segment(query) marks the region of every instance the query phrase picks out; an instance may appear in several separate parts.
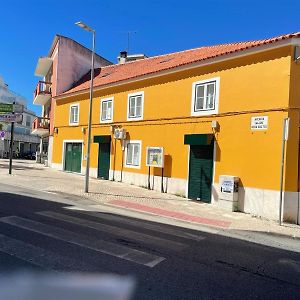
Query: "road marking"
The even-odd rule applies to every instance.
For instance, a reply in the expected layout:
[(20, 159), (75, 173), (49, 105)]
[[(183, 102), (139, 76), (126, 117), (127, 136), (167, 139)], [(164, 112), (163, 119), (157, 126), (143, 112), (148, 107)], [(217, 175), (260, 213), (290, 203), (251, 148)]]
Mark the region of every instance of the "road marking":
[(161, 225), (151, 224), (144, 221), (129, 219), (126, 217), (122, 217), (106, 213), (100, 212), (95, 212), (87, 211), (79, 210), (81, 211), (76, 211), (77, 214), (89, 215), (98, 219), (118, 222), (123, 223), (128, 225), (140, 227), (145, 229), (162, 233), (182, 238), (198, 241), (205, 239), (206, 238), (200, 235), (194, 234), (167, 227), (163, 224), (163, 226)]
[(79, 261), (79, 262), (66, 257), (61, 256), (52, 252), (36, 246), (8, 237), (4, 235), (0, 234), (0, 251), (7, 254), (28, 262), (31, 264), (42, 267), (43, 269), (55, 271), (70, 271), (81, 270), (90, 271), (91, 267), (87, 267), (86, 265)]
[(62, 214), (50, 211), (44, 211), (42, 212), (37, 212), (37, 214), (56, 219), (57, 220), (90, 228), (115, 235), (120, 236), (125, 239), (129, 239), (133, 240), (140, 241), (147, 244), (175, 250), (182, 250), (188, 246), (179, 242), (173, 241), (168, 240), (163, 238), (160, 238), (142, 233), (118, 227), (104, 224), (84, 219), (79, 218), (64, 214)]
[(45, 224), (20, 217), (14, 216), (0, 218), (0, 221), (7, 224), (31, 231), (56, 239), (60, 240), (79, 246), (116, 257), (120, 258), (150, 267), (153, 267), (164, 260), (166, 258), (154, 255), (137, 250), (124, 246), (112, 243), (89, 237), (66, 230), (51, 226)]

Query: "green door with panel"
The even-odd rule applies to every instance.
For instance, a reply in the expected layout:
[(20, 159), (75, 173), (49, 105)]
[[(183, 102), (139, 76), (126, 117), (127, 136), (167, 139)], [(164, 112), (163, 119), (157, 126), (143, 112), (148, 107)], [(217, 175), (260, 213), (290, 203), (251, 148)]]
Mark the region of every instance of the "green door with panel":
[(66, 143), (65, 154), (65, 165), (64, 167), (65, 171), (80, 173), (81, 173), (81, 169), (82, 151), (82, 144), (80, 143)]
[(98, 178), (109, 180), (110, 159), (110, 143), (99, 143), (98, 165)]
[(211, 193), (213, 170), (213, 145), (190, 145), (190, 150), (189, 173), (188, 194), (188, 198), (198, 200), (209, 203), (211, 202)]

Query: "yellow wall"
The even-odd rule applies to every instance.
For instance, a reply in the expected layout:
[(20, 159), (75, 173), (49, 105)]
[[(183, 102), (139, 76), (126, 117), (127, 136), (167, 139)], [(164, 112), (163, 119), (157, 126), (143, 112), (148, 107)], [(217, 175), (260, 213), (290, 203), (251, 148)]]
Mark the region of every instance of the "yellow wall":
[[(215, 134), (217, 145), (214, 182), (218, 182), (219, 175), (226, 174), (239, 176), (243, 186), (278, 190), (280, 181), (280, 170), (282, 127), (282, 119), (289, 114), (285, 110), (289, 104), (289, 88), (290, 82), (291, 48), (287, 47), (208, 66), (199, 67), (191, 70), (129, 84), (123, 86), (96, 91), (94, 96), (92, 136), (110, 134), (109, 124), (100, 124), (100, 100), (107, 97), (114, 96), (114, 124), (122, 125), (129, 132), (130, 140), (142, 140), (142, 160), (140, 169), (123, 169), (127, 171), (147, 174), (148, 169), (145, 165), (146, 146), (163, 146), (167, 155), (165, 175), (177, 178), (188, 179), (188, 146), (183, 144), (184, 134), (212, 133), (210, 120), (218, 120), (221, 129)], [(82, 127), (87, 127), (88, 113), (88, 94), (58, 100), (55, 112), (55, 127), (59, 127), (59, 132), (54, 137), (53, 163), (62, 163), (62, 141), (67, 139), (72, 140), (86, 140), (87, 134), (82, 133)], [(220, 88), (219, 111), (218, 116), (191, 117), (192, 82), (212, 78), (220, 76)], [(126, 121), (127, 107), (127, 94), (137, 91), (144, 91), (144, 120), (138, 122)], [(250, 117), (260, 115), (269, 117), (269, 126), (267, 131), (250, 131)], [(69, 126), (69, 109), (70, 103), (80, 103), (80, 119), (79, 126)], [(98, 150), (98, 144), (92, 144), (91, 153), (91, 168), (97, 168)], [(115, 163), (116, 171), (121, 169), (121, 143), (117, 141)], [(297, 184), (293, 180), (285, 186), (289, 190), (295, 190)], [(295, 168), (287, 168), (287, 174), (292, 177), (295, 173)], [(286, 151), (295, 155), (294, 146)], [(291, 131), (292, 141), (298, 133)], [(111, 163), (112, 169), (114, 160), (112, 148)]]

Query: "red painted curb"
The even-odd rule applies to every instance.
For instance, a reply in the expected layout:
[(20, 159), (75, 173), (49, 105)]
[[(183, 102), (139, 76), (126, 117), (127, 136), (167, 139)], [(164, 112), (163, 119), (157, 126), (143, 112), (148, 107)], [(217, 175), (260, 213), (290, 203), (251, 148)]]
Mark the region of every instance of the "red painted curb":
[(123, 207), (140, 211), (151, 213), (162, 216), (171, 217), (180, 220), (192, 222), (202, 224), (216, 226), (224, 228), (228, 228), (231, 224), (231, 222), (201, 217), (196, 216), (187, 214), (158, 208), (145, 205), (126, 201), (122, 200), (113, 200), (108, 202), (110, 204), (116, 206)]

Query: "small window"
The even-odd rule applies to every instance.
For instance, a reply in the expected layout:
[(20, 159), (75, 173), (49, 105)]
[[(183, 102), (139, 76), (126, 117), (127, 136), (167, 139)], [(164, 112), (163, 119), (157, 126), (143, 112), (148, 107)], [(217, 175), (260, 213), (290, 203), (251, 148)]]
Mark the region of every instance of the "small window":
[(128, 97), (128, 107), (127, 120), (142, 120), (143, 118), (143, 108), (144, 96), (144, 92), (137, 92), (139, 93), (129, 94)]
[(78, 125), (79, 121), (79, 104), (74, 104), (76, 105), (71, 105), (70, 108), (70, 117), (69, 121), (70, 125)]
[(113, 98), (108, 98), (110, 99), (105, 99), (101, 100), (101, 121), (102, 123), (111, 122), (113, 121)]
[(31, 117), (30, 116), (26, 116), (26, 126), (29, 127), (31, 126)]
[(202, 115), (213, 114), (218, 112), (218, 108), (219, 86), (219, 78), (215, 78), (208, 81), (203, 81), (195, 82), (193, 85), (192, 113), (192, 115)]
[(141, 153), (141, 142), (139, 141), (131, 141), (127, 143), (126, 148), (125, 154), (126, 156), (126, 165), (127, 167), (138, 168), (140, 167)]

